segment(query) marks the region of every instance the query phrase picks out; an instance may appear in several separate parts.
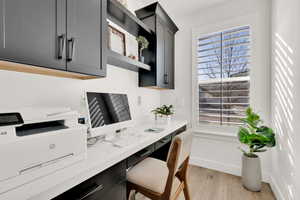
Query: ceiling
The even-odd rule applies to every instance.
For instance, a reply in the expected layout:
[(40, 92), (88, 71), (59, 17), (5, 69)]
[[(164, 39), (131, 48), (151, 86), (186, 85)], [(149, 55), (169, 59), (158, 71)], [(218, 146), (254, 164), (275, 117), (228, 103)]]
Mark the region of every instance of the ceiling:
[[(222, 3), (229, 0), (158, 0), (167, 12), (171, 15), (175, 17), (194, 14), (200, 9), (201, 9), (212, 6), (213, 5)], [(141, 0), (135, 0), (135, 5), (136, 9), (140, 8), (157, 1), (157, 0)]]

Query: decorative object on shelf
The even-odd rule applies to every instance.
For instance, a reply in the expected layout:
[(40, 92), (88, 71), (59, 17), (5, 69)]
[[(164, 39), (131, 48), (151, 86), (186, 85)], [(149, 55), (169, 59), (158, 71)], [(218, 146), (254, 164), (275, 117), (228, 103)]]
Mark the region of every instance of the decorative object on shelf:
[(266, 147), (270, 148), (275, 146), (276, 144), (274, 131), (270, 128), (266, 126), (262, 125), (262, 121), (259, 115), (253, 112), (253, 110), (249, 107), (246, 111), (246, 118), (243, 118), (242, 121), (244, 124), (239, 128), (238, 137), (240, 142), (248, 147), (247, 151), (246, 149), (240, 148), (243, 153), (242, 162), (242, 180), (243, 186), (247, 189), (251, 191), (261, 191), (261, 169), (260, 158), (256, 153), (264, 152), (267, 150)]
[(138, 36), (136, 39), (138, 43), (139, 47), (139, 61), (143, 62), (144, 64), (144, 55), (143, 57), (142, 52), (143, 50), (148, 48), (149, 44), (148, 40), (144, 37), (142, 36)]
[(136, 60), (137, 57), (131, 54), (132, 55), (127, 56), (130, 58), (134, 60)]
[(125, 7), (128, 8), (128, 5), (127, 0), (116, 0), (119, 2)]
[(137, 43), (136, 37), (128, 33), (126, 35), (126, 50), (127, 56), (131, 55), (137, 58), (138, 58), (139, 54), (138, 55), (139, 50), (138, 41)]
[(126, 56), (126, 43), (125, 34), (120, 31), (117, 29), (110, 25), (109, 26), (109, 33), (108, 48), (124, 56)]
[(151, 111), (155, 116), (155, 120), (156, 122), (160, 122), (170, 124), (172, 117), (173, 113), (174, 115), (173, 105), (168, 105), (170, 106), (164, 105), (162, 106), (157, 108)]

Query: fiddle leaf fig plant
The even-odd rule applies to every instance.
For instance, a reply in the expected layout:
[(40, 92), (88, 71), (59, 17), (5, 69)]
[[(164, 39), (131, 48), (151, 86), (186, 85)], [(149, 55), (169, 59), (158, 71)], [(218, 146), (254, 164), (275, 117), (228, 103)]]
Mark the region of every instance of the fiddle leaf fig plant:
[(161, 115), (161, 116), (165, 115), (166, 116), (173, 115), (174, 113), (173, 109), (173, 105), (168, 105), (170, 106), (164, 105), (162, 106), (157, 108), (151, 111), (153, 113), (156, 115)]
[(256, 113), (249, 107), (246, 111), (246, 117), (240, 120), (244, 123), (242, 126), (240, 126), (238, 134), (239, 141), (243, 144), (244, 144), (249, 147), (248, 148), (247, 150), (240, 148), (244, 155), (248, 157), (258, 157), (256, 153), (263, 152), (267, 151), (267, 148), (270, 148), (275, 146), (276, 144), (274, 131), (270, 128), (261, 124), (263, 123), (259, 115)]

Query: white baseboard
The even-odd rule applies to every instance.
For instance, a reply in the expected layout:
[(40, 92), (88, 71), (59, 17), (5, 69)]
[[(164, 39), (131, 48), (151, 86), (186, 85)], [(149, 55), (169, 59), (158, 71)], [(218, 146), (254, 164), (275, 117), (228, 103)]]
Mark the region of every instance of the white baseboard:
[[(222, 172), (230, 174), (237, 176), (241, 176), (241, 170), (240, 166), (227, 164), (228, 163), (223, 163), (212, 160), (208, 160), (197, 157), (191, 157), (190, 160), (190, 164), (197, 166), (206, 168)], [(270, 179), (268, 174), (264, 173), (262, 173), (262, 178), (264, 182), (270, 183)]]
[(272, 177), (270, 177), (270, 185), (273, 192), (277, 200), (284, 200), (288, 198), (284, 198), (283, 192), (281, 190), (276, 180)]
[(234, 165), (230, 165), (214, 161), (210, 160), (206, 160), (198, 157), (191, 157), (190, 160), (190, 164), (197, 166), (206, 168), (227, 173), (238, 176), (242, 175), (240, 173), (240, 169), (239, 167)]

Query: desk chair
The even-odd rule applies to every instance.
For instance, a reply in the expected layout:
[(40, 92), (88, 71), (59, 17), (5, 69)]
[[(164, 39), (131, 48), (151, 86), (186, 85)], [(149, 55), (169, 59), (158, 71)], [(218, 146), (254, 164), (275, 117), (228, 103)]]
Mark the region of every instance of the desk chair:
[(127, 200), (129, 197), (131, 190), (134, 190), (153, 200), (176, 200), (181, 192), (183, 191), (186, 200), (191, 200), (188, 187), (187, 180), (187, 173), (190, 153), (192, 141), (192, 133), (187, 131), (173, 138), (172, 144), (169, 151), (168, 157), (166, 162), (161, 161), (157, 159), (151, 158), (147, 158), (132, 168), (127, 174)]

